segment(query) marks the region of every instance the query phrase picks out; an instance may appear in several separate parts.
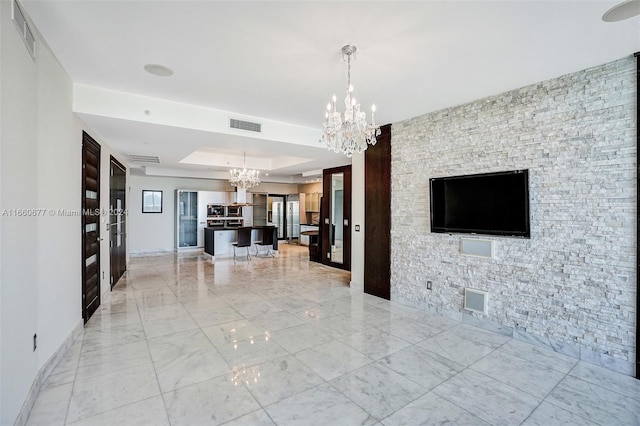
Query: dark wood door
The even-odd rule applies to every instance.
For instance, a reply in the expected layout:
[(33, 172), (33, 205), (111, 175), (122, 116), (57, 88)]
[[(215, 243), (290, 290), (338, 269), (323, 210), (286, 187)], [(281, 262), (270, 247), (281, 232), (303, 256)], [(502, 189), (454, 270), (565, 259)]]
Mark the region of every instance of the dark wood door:
[(351, 263), (351, 215), (352, 169), (350, 165), (323, 170), (323, 192), (321, 212), (321, 231), (322, 263), (350, 271)]
[(369, 147), (365, 152), (365, 222), (364, 249), (365, 253), (364, 264), (364, 292), (386, 299), (390, 299), (390, 259), (391, 203), (391, 125), (381, 126), (381, 134), (377, 139), (376, 145)]
[(113, 157), (111, 157), (110, 166), (110, 207), (109, 212), (110, 220), (109, 224), (110, 252), (110, 279), (111, 289), (115, 286), (126, 270), (126, 207), (125, 203), (126, 183), (126, 170), (124, 166)]
[(100, 158), (101, 152), (100, 145), (83, 131), (82, 154), (82, 194), (81, 198), (82, 216), (82, 313), (85, 324), (100, 305), (100, 192)]

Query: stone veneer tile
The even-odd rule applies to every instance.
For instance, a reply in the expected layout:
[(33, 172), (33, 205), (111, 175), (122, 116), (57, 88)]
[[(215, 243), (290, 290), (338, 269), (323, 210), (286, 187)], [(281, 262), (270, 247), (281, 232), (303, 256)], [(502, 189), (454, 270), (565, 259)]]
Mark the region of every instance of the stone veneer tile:
[[(497, 95), (394, 123), (392, 128), (391, 271), (391, 294), (394, 301), (507, 334), (512, 330), (514, 338), (549, 347), (558, 352), (629, 373), (635, 352), (634, 300), (631, 296), (636, 270), (635, 224), (636, 220), (636, 59), (630, 56), (616, 61)], [(509, 170), (529, 169), (531, 238), (488, 237), (495, 241), (495, 258), (485, 259), (462, 256), (459, 252), (460, 236), (430, 233), (429, 178)], [(462, 308), (464, 286), (489, 292), (488, 315), (467, 314)], [(426, 290), (425, 280), (433, 281), (433, 290)]]

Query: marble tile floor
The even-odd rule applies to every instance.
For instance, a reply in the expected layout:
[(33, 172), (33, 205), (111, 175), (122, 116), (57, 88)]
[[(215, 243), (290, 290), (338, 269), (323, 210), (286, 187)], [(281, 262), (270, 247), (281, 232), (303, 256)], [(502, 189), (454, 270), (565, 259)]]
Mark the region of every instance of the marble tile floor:
[(590, 364), (467, 325), (457, 323), (372, 296), (349, 292), (349, 273), (307, 261), (306, 247), (282, 244), (277, 257), (235, 262), (231, 259), (218, 259), (213, 265), (207, 257), (194, 254), (132, 257), (128, 275), (121, 280), (45, 383), (28, 418), (28, 425), (397, 425), (640, 425), (640, 381)]

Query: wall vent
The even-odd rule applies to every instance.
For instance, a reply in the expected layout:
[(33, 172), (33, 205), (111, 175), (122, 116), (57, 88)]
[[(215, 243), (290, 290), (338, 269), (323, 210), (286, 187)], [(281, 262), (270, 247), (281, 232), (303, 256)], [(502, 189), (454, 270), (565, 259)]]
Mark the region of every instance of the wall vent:
[(128, 154), (129, 159), (133, 162), (140, 163), (150, 163), (159, 164), (160, 160), (158, 156), (140, 155), (132, 154)]
[(488, 292), (469, 288), (464, 288), (464, 309), (467, 310), (480, 313), (487, 314)]
[(471, 238), (461, 238), (460, 245), (460, 251), (463, 255), (479, 257), (492, 258), (494, 257), (494, 240), (487, 240)]
[(230, 118), (230, 128), (238, 129), (243, 130), (255, 132), (261, 132), (261, 125), (260, 123), (256, 123), (240, 120)]
[(35, 62), (36, 46), (36, 41), (34, 36), (28, 23), (25, 15), (19, 6), (16, 0), (12, 1), (12, 19), (20, 35), (26, 46), (29, 53)]

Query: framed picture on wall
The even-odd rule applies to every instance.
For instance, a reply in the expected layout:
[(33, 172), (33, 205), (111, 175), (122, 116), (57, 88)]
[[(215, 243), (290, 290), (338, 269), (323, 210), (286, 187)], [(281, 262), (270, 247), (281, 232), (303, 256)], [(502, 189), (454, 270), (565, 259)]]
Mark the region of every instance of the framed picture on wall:
[(142, 213), (162, 213), (162, 204), (163, 192), (159, 190), (142, 190)]

